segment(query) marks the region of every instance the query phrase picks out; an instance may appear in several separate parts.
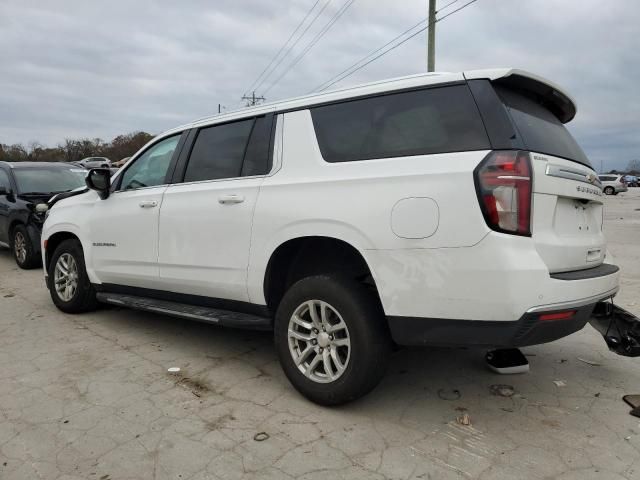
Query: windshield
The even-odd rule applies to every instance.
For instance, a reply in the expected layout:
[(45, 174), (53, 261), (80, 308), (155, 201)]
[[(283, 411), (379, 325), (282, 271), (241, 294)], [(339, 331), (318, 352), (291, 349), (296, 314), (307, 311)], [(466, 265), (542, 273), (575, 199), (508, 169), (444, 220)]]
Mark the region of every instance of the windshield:
[(496, 90), (503, 100), (527, 148), (532, 151), (561, 157), (578, 162), (590, 167), (590, 162), (581, 148), (563, 124), (543, 105), (523, 94), (501, 86), (496, 86)]
[(40, 193), (47, 194), (72, 190), (85, 185), (85, 180), (86, 170), (79, 168), (62, 168), (31, 167), (27, 168), (18, 168), (14, 169), (14, 174), (17, 184), (19, 193), (23, 194), (36, 193)]

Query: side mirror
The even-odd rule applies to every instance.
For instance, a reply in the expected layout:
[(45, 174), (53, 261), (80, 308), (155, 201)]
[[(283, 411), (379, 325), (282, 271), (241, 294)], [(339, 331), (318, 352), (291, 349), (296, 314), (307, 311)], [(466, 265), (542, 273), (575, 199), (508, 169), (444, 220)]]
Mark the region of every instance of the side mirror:
[(6, 196), (10, 194), (10, 191), (4, 186), (0, 186), (0, 196)]
[(108, 198), (110, 191), (110, 185), (111, 173), (109, 169), (99, 168), (89, 170), (85, 180), (86, 184), (88, 188), (97, 191), (101, 199), (104, 199)]

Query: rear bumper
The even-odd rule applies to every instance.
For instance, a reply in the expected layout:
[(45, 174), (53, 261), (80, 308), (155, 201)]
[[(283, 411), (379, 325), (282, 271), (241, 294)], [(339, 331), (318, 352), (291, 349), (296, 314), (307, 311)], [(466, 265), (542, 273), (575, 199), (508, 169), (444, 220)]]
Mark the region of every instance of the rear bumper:
[(364, 253), (374, 276), (386, 316), (478, 321), (494, 321), (515, 322), (531, 309), (569, 302), (579, 302), (591, 298), (593, 303), (616, 293), (619, 287), (620, 272), (608, 256), (605, 264), (586, 270), (551, 274), (530, 238), (507, 235), (494, 232), (472, 247), (455, 248), (387, 250), (369, 250)]
[[(520, 347), (551, 342), (581, 330), (590, 320), (597, 302), (590, 298), (589, 303), (578, 302), (534, 308), (515, 321), (495, 321), (442, 319), (407, 317), (387, 317), (392, 337), (398, 345), (469, 346), (496, 347)], [(540, 317), (545, 311), (576, 310), (575, 316), (567, 320), (541, 320)]]

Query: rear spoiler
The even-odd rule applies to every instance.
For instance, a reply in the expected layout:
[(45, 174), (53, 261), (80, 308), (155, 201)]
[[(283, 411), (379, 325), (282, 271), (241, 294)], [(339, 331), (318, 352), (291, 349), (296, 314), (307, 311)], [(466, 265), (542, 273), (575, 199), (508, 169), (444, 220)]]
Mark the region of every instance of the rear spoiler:
[(496, 69), (494, 70), (482, 70), (467, 72), (463, 73), (467, 80), (484, 78), (488, 79), (493, 83), (515, 90), (520, 91), (526, 95), (534, 97), (538, 102), (547, 108), (563, 123), (567, 123), (575, 117), (577, 109), (575, 102), (571, 97), (558, 86), (551, 82), (543, 78), (525, 71), (514, 69)]

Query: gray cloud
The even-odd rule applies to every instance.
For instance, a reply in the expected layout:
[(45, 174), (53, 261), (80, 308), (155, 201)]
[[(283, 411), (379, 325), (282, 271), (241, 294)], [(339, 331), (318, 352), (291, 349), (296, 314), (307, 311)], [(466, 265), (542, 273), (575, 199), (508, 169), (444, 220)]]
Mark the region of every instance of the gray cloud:
[[(66, 137), (88, 136), (109, 139), (120, 133), (139, 129), (155, 132), (216, 112), (218, 102), (232, 109), (241, 105), (239, 99), (311, 6), (314, 0), (202, 0), (185, 2), (112, 0), (108, 2), (1, 0), (0, 11), (0, 143), (39, 141), (52, 146)], [(512, 66), (533, 71), (563, 85), (578, 101), (578, 115), (570, 127), (596, 166), (621, 167), (631, 158), (639, 158), (640, 97), (636, 91), (640, 72), (639, 34), (640, 5), (637, 1), (482, 0), (437, 24), (437, 68), (443, 71)], [(306, 93), (426, 16), (426, 0), (358, 0), (297, 66), (269, 91), (269, 101)], [(425, 35), (419, 36), (340, 83), (346, 85), (425, 71)], [(307, 36), (308, 40), (344, 2), (334, 0)], [(270, 80), (257, 90), (258, 95), (270, 85)], [(295, 53), (280, 66), (287, 66)]]

